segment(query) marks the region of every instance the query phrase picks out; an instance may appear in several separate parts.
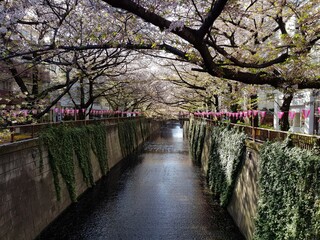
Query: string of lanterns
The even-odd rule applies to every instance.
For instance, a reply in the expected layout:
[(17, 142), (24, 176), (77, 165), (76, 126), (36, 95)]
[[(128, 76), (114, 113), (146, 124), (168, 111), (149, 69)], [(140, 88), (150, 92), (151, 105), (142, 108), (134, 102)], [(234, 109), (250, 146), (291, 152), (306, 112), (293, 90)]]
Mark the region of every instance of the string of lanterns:
[[(91, 115), (97, 116), (114, 115), (128, 115), (132, 116), (135, 115), (137, 116), (142, 114), (141, 112), (135, 111), (121, 111), (105, 110), (101, 110), (91, 109), (91, 110), (87, 112), (86, 109), (77, 109), (59, 108), (55, 108), (51, 110), (53, 111), (57, 114), (70, 115), (72, 116), (77, 115), (81, 112), (82, 114), (88, 113)], [(1, 116), (7, 116), (18, 117), (18, 116), (22, 117), (26, 117), (30, 115), (36, 115), (38, 112), (38, 110), (29, 110), (24, 109), (20, 110), (1, 110), (0, 113)]]
[[(266, 111), (256, 110), (246, 110), (248, 111), (232, 112), (213, 112), (209, 111), (205, 112), (194, 112), (193, 115), (199, 117), (219, 117), (224, 116), (233, 118), (238, 119), (256, 117), (257, 117), (259, 114), (262, 119), (266, 117)], [(305, 119), (309, 117), (312, 110), (308, 109), (304, 109), (301, 111), (303, 119)], [(297, 112), (295, 111), (290, 111), (288, 112), (289, 116), (289, 120), (293, 120)], [(276, 113), (279, 119), (281, 119), (284, 115), (284, 111), (280, 111)], [(189, 115), (189, 113), (182, 113), (179, 115)], [(320, 107), (317, 108), (319, 115), (320, 113)]]
[(263, 118), (266, 116), (266, 111), (254, 110), (246, 110), (248, 111), (232, 112), (198, 112), (192, 113), (196, 116), (200, 116), (209, 117), (209, 116), (216, 117), (223, 117), (221, 116), (231, 117), (236, 119), (247, 118), (255, 117), (259, 115)]
[(92, 109), (87, 112), (86, 109), (71, 109), (65, 108), (67, 109), (61, 108), (54, 108), (54, 112), (58, 114), (59, 113), (67, 115), (75, 116), (73, 115), (77, 114), (77, 116), (80, 112), (84, 114), (87, 113), (91, 115), (97, 116), (116, 115), (131, 115), (129, 116), (137, 115), (135, 116), (141, 115), (141, 112), (135, 111), (122, 111), (116, 110), (118, 111), (108, 110), (102, 110)]

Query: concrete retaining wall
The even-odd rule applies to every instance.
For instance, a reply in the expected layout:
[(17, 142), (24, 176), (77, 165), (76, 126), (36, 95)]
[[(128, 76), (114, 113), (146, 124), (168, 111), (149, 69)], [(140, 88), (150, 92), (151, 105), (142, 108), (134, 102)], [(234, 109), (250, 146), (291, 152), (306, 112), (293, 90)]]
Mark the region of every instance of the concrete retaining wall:
[[(259, 144), (250, 141), (246, 141), (246, 153), (243, 167), (236, 184), (235, 190), (234, 190), (231, 201), (227, 208), (228, 211), (243, 234), (247, 239), (252, 239), (254, 231), (254, 220), (256, 215), (258, 196), (258, 188), (257, 184), (258, 180), (259, 147)], [(207, 176), (208, 168), (208, 163), (210, 151), (211, 139), (211, 133), (209, 128), (207, 128), (205, 138), (203, 150), (202, 149), (201, 164), (202, 169)], [(189, 122), (184, 122), (184, 133), (187, 134), (189, 126)]]
[[(0, 239), (18, 239), (33, 239), (64, 210), (71, 204), (70, 198), (63, 180), (61, 180), (61, 201), (57, 201), (53, 179), (48, 160), (48, 154), (46, 150), (42, 152), (44, 163), (43, 171), (41, 173), (39, 168), (40, 156), (37, 139), (34, 139), (0, 146)], [(109, 167), (111, 168), (121, 161), (123, 158), (118, 135), (118, 129), (116, 125), (107, 127), (107, 138), (108, 160)], [(82, 173), (75, 160), (76, 191), (78, 196), (88, 188), (83, 179)], [(102, 177), (100, 170), (99, 164), (94, 154), (90, 152), (94, 179), (96, 181)], [(161, 124), (157, 122), (149, 122), (150, 126), (150, 133), (157, 131)], [(143, 143), (139, 123), (137, 129), (139, 144)]]
[(236, 184), (235, 189), (233, 193), (231, 201), (227, 208), (230, 214), (241, 231), (246, 238), (247, 239), (253, 239), (254, 229), (254, 224), (257, 211), (258, 197), (258, 175), (259, 153), (258, 149), (259, 145), (250, 141), (246, 141), (246, 156), (245, 161), (243, 167)]

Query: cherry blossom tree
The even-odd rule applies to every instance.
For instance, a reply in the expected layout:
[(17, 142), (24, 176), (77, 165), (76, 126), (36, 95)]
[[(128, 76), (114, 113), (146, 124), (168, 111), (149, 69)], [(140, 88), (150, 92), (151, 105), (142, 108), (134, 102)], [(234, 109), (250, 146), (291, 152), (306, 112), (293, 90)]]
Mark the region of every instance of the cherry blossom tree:
[[(139, 50), (165, 51), (175, 55), (178, 60), (193, 64), (192, 70), (206, 73), (225, 82), (234, 81), (247, 84), (270, 85), (286, 93), (290, 93), (300, 89), (320, 87), (319, 58), (319, 3), (315, 0), (260, 0), (233, 1), (223, 0), (166, 0), (162, 1), (154, 0), (49, 0), (36, 1), (30, 0), (0, 1), (0, 39), (1, 43), (0, 60), (7, 63), (21, 61), (26, 61), (33, 66), (42, 63), (52, 64), (59, 56), (77, 51), (121, 48)], [(161, 58), (163, 54), (154, 54)]]

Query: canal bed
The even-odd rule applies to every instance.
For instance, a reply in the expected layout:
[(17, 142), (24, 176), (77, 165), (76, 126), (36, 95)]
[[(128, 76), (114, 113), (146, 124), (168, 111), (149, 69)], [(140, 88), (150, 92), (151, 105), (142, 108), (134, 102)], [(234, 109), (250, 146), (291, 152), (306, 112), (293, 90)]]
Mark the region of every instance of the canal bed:
[(193, 165), (188, 153), (188, 142), (183, 136), (183, 131), (178, 124), (166, 124), (161, 130), (158, 136), (145, 144), (143, 152), (137, 156), (127, 160), (125, 164), (120, 164), (106, 177), (98, 182), (96, 186), (85, 193), (78, 202), (70, 207), (37, 238), (42, 239), (76, 240), (84, 239), (110, 239), (114, 240), (119, 239), (184, 239), (232, 239), (239, 240), (244, 239), (226, 211), (213, 201), (199, 168)]

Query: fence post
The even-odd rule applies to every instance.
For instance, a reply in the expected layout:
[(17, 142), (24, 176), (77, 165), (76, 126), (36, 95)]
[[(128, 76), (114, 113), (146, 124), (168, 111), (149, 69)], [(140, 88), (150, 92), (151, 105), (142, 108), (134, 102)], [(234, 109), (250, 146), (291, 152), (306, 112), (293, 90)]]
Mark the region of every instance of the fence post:
[(252, 134), (253, 142), (255, 142), (255, 136), (256, 132), (255, 131), (255, 127), (252, 127)]
[(11, 126), (10, 129), (10, 139), (11, 137), (10, 141), (13, 142), (14, 142), (14, 127)]
[(34, 125), (32, 125), (32, 129), (31, 136), (32, 140), (34, 137)]

